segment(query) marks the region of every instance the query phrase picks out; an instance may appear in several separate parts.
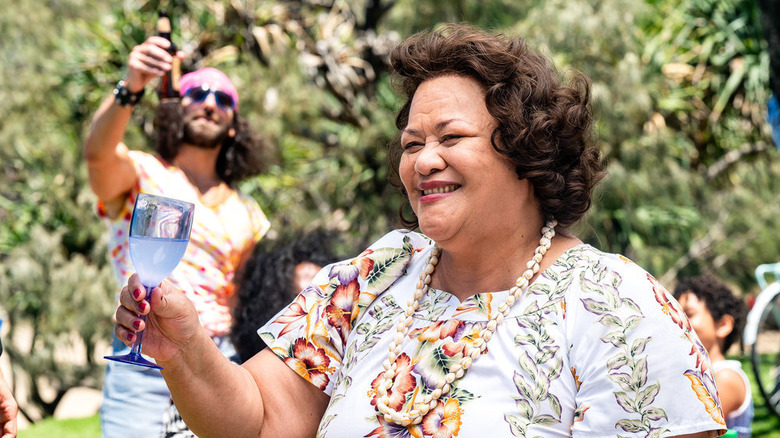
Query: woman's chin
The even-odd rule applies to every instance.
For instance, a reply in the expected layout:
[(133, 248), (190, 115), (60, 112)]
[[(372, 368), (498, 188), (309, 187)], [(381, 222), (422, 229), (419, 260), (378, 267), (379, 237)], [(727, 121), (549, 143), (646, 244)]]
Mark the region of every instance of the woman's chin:
[(452, 236), (451, 227), (439, 220), (431, 221), (427, 221), (420, 219), (419, 223), (420, 231), (428, 237), (438, 243), (448, 241)]

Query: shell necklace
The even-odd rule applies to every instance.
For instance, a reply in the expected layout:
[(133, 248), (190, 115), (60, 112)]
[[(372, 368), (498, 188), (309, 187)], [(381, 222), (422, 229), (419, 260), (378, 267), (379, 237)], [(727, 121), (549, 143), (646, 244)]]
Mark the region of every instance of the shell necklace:
[(516, 280), (515, 285), (510, 290), (505, 302), (498, 306), (498, 312), (490, 315), (488, 323), (472, 346), (465, 344), (463, 351), (463, 356), (459, 363), (449, 368), (448, 373), (436, 383), (434, 390), (423, 396), (420, 402), (411, 403), (407, 411), (400, 412), (388, 406), (390, 399), (388, 391), (393, 386), (397, 368), (396, 359), (401, 353), (401, 345), (412, 323), (414, 312), (419, 308), (419, 299), (428, 292), (432, 274), (439, 260), (441, 248), (437, 246), (433, 248), (417, 282), (414, 298), (408, 302), (404, 319), (397, 324), (396, 332), (389, 348), (388, 358), (383, 363), (384, 368), (383, 379), (378, 383), (376, 407), (384, 416), (385, 421), (404, 426), (420, 423), (422, 419), (428, 412), (436, 407), (440, 397), (449, 392), (452, 383), (463, 376), (475, 359), (486, 350), (487, 344), (504, 318), (529, 284), (531, 278), (538, 272), (542, 258), (549, 249), (555, 233), (554, 229), (557, 224), (556, 219), (548, 219), (541, 231), (542, 237), (533, 257), (526, 264), (527, 270)]

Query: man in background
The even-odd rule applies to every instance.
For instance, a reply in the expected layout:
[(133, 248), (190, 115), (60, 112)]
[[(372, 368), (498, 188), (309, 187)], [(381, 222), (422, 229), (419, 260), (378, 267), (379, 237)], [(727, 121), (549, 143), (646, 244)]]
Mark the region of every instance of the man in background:
[[(171, 71), (173, 63), (185, 57), (181, 51), (169, 55), (170, 41), (153, 35), (133, 49), (129, 57), (127, 75), (102, 104), (94, 116), (83, 149), (91, 187), (98, 199), (98, 212), (109, 228), (109, 251), (118, 284), (123, 284), (134, 271), (129, 255), (128, 230), (135, 197), (140, 191), (196, 203), (191, 239), (183, 259), (168, 279), (195, 303), (202, 324), (227, 356), (234, 352), (228, 336), (231, 323), (231, 309), (229, 305), (234, 289), (233, 277), (253, 246), (269, 229), (269, 221), (255, 201), (237, 189), (236, 183), (263, 171), (267, 162), (262, 158), (269, 148), (238, 115), (239, 97), (235, 86), (223, 72), (212, 68), (204, 68), (182, 76), (179, 82), (179, 104), (159, 104), (155, 122), (157, 136), (154, 154), (131, 149), (122, 141), (134, 107), (141, 99), (149, 83)], [(170, 395), (158, 370), (109, 361), (105, 377), (101, 410), (101, 425), (104, 437), (155, 437), (159, 435)], [(115, 338), (113, 354), (122, 354), (130, 350)]]

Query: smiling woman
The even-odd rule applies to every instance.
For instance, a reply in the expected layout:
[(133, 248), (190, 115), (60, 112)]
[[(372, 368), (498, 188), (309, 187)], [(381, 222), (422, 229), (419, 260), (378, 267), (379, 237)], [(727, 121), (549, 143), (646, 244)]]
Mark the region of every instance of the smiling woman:
[[(413, 230), (392, 231), (354, 258), (325, 267), (297, 297), (258, 331), (268, 347), (238, 369), (219, 357), (197, 329), (187, 303), (166, 283), (153, 294), (148, 330), (158, 335), (145, 348), (166, 368), (165, 377), (184, 419), (198, 436), (444, 437), (465, 436), (717, 436), (725, 429), (706, 352), (683, 319), (679, 306), (650, 274), (622, 256), (605, 253), (583, 243), (566, 229), (581, 219), (591, 205), (591, 190), (602, 175), (598, 152), (591, 144), (591, 117), (588, 79), (576, 73), (570, 83), (562, 80), (548, 60), (527, 47), (525, 41), (459, 24), (411, 36), (391, 53), (391, 66), (402, 79), (405, 102), (396, 120), (400, 138), (392, 146), (394, 181), (408, 199), (416, 217), (407, 221)], [(133, 276), (123, 290), (116, 331), (119, 338), (134, 333), (141, 300), (130, 293), (141, 286)]]

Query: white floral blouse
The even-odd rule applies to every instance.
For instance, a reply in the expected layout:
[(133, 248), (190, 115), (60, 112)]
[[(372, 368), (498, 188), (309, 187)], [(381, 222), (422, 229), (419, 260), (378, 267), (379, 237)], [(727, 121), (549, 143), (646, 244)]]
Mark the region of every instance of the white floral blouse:
[[(567, 437), (661, 437), (705, 431), (725, 431), (709, 360), (678, 304), (653, 277), (625, 257), (601, 252), (586, 244), (568, 250), (534, 281), (497, 329), (486, 350), (419, 424), (406, 427), (386, 422), (376, 409), (376, 385), (380, 380), (389, 345), (433, 244), (422, 234), (405, 231), (390, 232), (355, 259), (325, 267), (296, 299), (257, 332), (287, 365), (331, 397), (317, 435), (321, 437)], [(448, 292), (431, 289), (422, 299), (397, 360), (397, 375), (390, 392), (390, 406), (398, 409), (425, 394), (461, 357), (464, 343), (473, 341), (508, 292), (479, 293), (462, 302)]]

